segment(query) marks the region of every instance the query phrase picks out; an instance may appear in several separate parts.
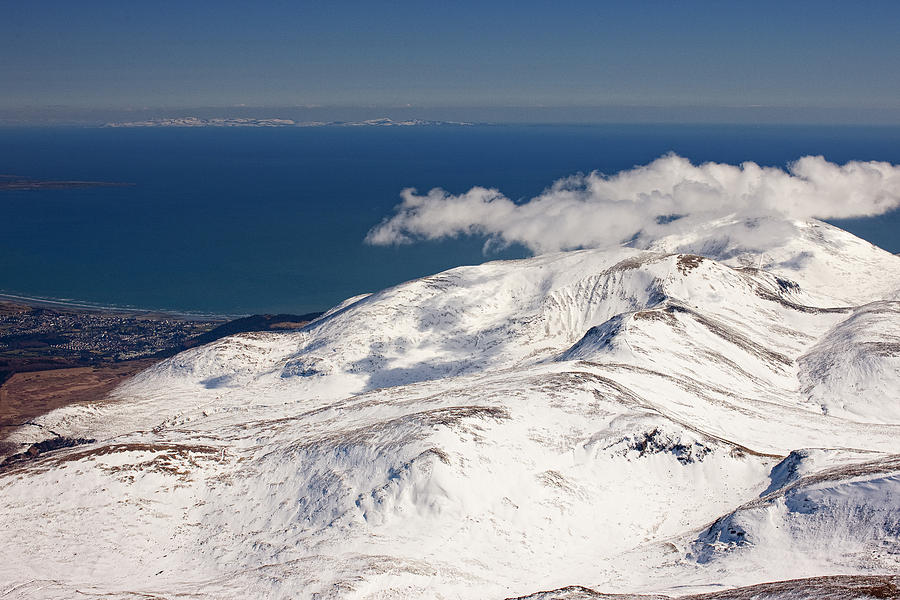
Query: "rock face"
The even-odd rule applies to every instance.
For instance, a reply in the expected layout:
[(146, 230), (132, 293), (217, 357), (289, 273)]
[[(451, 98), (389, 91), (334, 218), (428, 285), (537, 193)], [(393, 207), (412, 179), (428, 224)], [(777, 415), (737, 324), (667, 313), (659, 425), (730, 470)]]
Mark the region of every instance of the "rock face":
[(101, 440), (37, 457), (0, 473), (0, 506), (4, 543), (0, 549), (0, 587), (26, 597), (177, 595), (200, 598), (506, 598), (565, 588), (565, 597), (608, 597), (600, 593), (678, 596), (802, 577), (895, 574), (900, 567), (900, 420), (897, 355), (900, 259), (833, 227), (816, 221), (768, 224), (757, 220), (751, 224), (721, 221), (693, 235), (660, 239), (648, 247), (577, 251), (460, 268), (349, 300), (297, 332), (240, 334), (184, 352), (135, 377), (103, 405), (63, 408), (41, 418), (40, 425), (69, 437)]
[(91, 438), (81, 438), (53, 437), (37, 443), (31, 444), (24, 452), (10, 455), (0, 462), (0, 469), (9, 467), (17, 462), (34, 458), (41, 454), (57, 450), (96, 442), (96, 440)]

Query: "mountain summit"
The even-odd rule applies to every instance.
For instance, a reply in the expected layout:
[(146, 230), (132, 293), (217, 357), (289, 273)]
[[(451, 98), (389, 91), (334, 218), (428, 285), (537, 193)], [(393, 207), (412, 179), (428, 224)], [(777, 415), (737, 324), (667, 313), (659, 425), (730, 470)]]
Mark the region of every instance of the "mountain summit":
[(900, 259), (822, 221), (725, 219), (633, 247), (571, 251), (455, 269), (345, 301), (298, 332), (240, 334), (181, 353), (138, 375), (102, 404), (62, 408), (17, 431), (12, 441), (31, 441), (51, 430), (62, 436), (96, 440), (0, 470), (0, 512), (3, 516), (0, 589), (27, 598), (177, 596), (196, 598), (511, 598), (599, 598), (599, 592), (677, 596), (802, 577), (891, 574), (900, 571)]

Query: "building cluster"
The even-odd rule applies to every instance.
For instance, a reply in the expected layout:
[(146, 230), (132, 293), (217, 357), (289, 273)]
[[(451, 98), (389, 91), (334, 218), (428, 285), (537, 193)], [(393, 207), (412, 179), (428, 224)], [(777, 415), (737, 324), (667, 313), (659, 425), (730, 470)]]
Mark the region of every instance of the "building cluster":
[(118, 313), (61, 311), (40, 308), (27, 311), (0, 314), (0, 354), (32, 355), (49, 354), (85, 359), (122, 360), (151, 356), (163, 351), (181, 347), (187, 340), (215, 327), (219, 323), (168, 318), (155, 318)]

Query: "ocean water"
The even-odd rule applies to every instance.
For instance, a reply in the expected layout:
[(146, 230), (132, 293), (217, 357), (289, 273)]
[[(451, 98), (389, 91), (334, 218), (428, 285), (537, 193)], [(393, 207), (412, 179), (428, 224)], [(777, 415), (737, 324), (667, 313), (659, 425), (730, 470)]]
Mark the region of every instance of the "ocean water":
[[(595, 170), (610, 173), (648, 162), (671, 150), (692, 160), (737, 163), (748, 160), (779, 167), (805, 154), (821, 154), (831, 161), (878, 160), (900, 163), (900, 127), (847, 127), (680, 125), (600, 125), (592, 126), (515, 126), (277, 129), (114, 129), (20, 128), (0, 129), (0, 173), (43, 179), (116, 181), (132, 186), (31, 191), (0, 191), (0, 292), (117, 306), (224, 314), (321, 311), (347, 297), (462, 264), (528, 255), (522, 247), (484, 254), (483, 239), (462, 239), (386, 248), (364, 245), (366, 232), (391, 213), (401, 189), (441, 187), (457, 194), (477, 185), (497, 188), (513, 199), (529, 199), (560, 177)], [(848, 220), (837, 224), (895, 253), (900, 251), (900, 211), (876, 218)]]

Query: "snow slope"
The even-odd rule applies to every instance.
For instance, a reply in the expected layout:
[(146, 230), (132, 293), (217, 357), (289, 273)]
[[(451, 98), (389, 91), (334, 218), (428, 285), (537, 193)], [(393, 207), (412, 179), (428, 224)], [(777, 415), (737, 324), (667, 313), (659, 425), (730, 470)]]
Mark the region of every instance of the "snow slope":
[(99, 440), (0, 469), (0, 594), (23, 598), (112, 597), (272, 598), (504, 598), (575, 585), (610, 593), (682, 595), (793, 578), (897, 572), (900, 567), (900, 259), (825, 223), (724, 219), (693, 233), (660, 239), (645, 247), (574, 251), (455, 269), (347, 301), (299, 332), (242, 334), (182, 353), (140, 374), (101, 405), (61, 408), (15, 434), (22, 444), (56, 433)]

